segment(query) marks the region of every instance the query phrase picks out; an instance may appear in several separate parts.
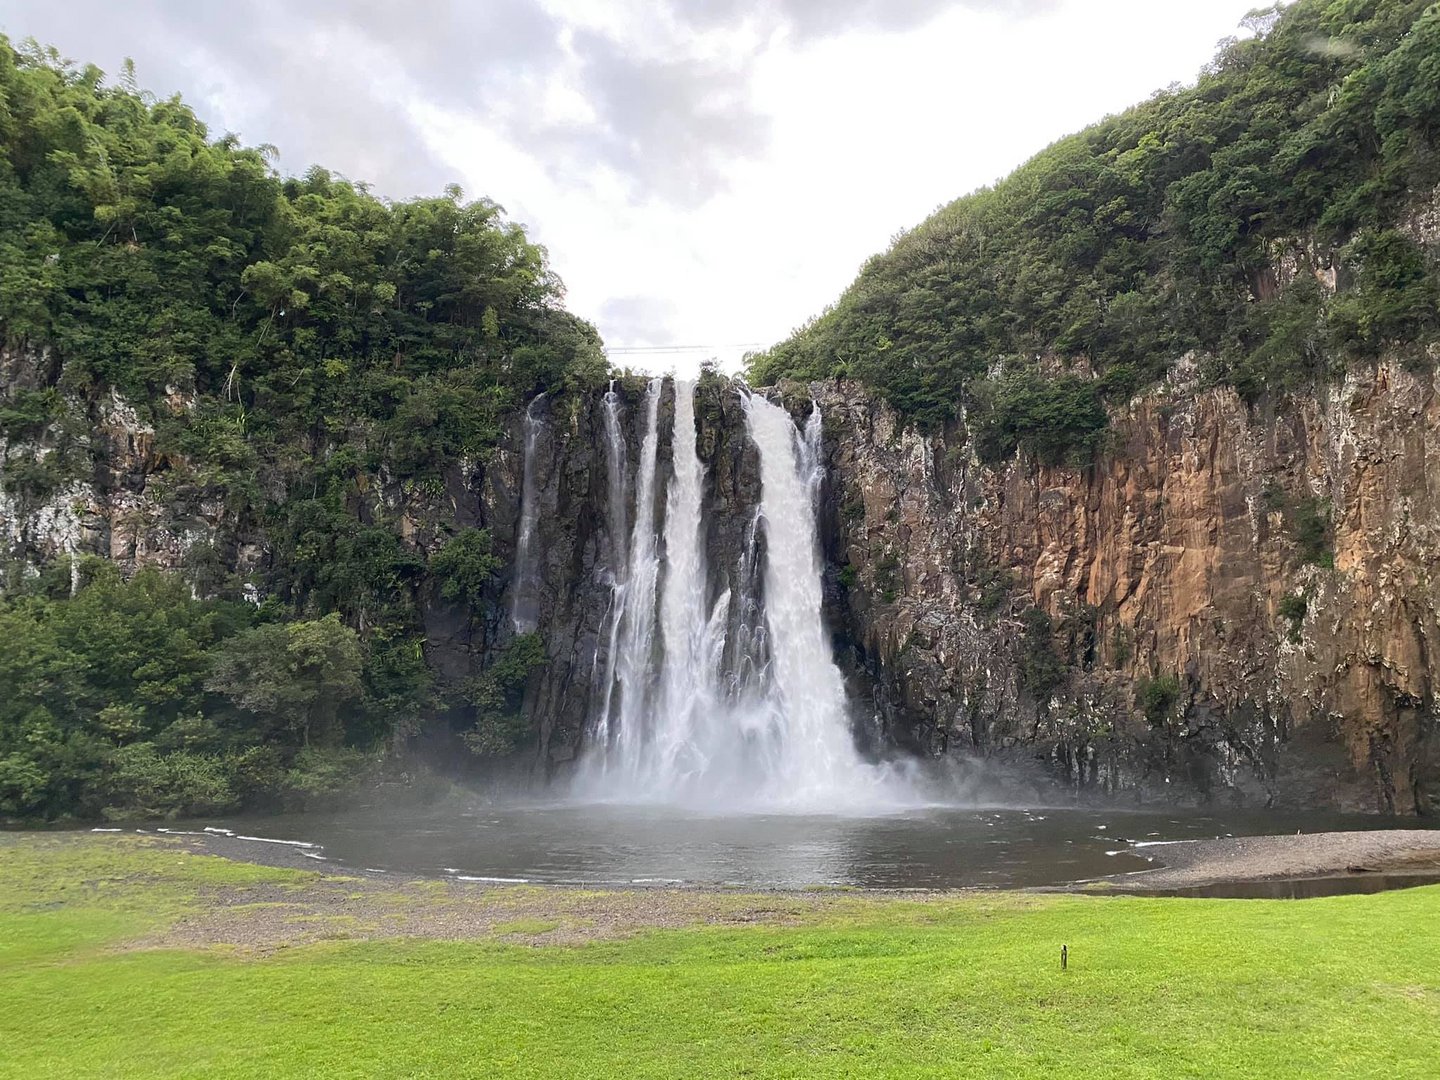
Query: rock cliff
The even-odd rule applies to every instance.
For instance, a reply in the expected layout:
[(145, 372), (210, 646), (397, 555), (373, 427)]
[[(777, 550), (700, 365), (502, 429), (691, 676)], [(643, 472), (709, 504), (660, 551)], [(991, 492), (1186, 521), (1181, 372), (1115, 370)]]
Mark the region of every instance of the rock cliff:
[[(974, 756), (1043, 774), (1083, 796), (1426, 812), (1440, 793), (1440, 736), (1436, 729), (1440, 532), (1440, 402), (1435, 379), (1387, 362), (1317, 396), (1294, 397), (1280, 407), (1249, 406), (1228, 389), (1202, 388), (1187, 365), (1114, 417), (1108, 445), (1087, 469), (1042, 466), (1022, 456), (995, 466), (979, 462), (962, 422), (928, 437), (905, 425), (867, 389), (844, 381), (780, 388), (798, 418), (816, 400), (824, 412), (829, 473), (822, 516), (828, 614), (857, 705), (857, 732), (926, 755)], [(0, 501), (0, 533), (10, 558), (34, 565), (65, 554), (98, 553), (131, 569), (147, 563), (190, 575), (205, 588), (204, 566), (219, 562), (258, 599), (276, 554), (260, 526), (209, 494), (184, 461), (156, 453), (151, 428), (115, 396), (68, 404), (65, 421), (1, 446), (6, 482)], [(615, 567), (601, 398), (562, 395), (544, 403), (532, 464), (538, 501), (539, 629), (549, 662), (531, 678), (524, 699), (538, 737), (525, 758), (538, 775), (563, 774), (584, 741)], [(489, 528), (501, 560), (514, 563), (524, 463), (519, 417), (494, 455), (452, 466), (442, 484), (419, 487), (382, 477), (362, 497), (367, 517), (391, 522), (412, 549), (426, 555), (457, 525)], [(758, 466), (734, 385), (708, 377), (697, 392), (698, 451), (706, 468), (710, 599), (738, 583), (757, 555)], [(497, 576), (480, 613), (427, 594), (417, 597), (431, 667), (452, 681), (480, 672), (513, 634), (505, 574)], [(617, 383), (624, 452), (633, 463), (642, 437), (644, 380)], [(24, 468), (63, 453), (85, 464), (50, 489), (25, 490)], [(658, 499), (663, 499), (673, 419), (673, 389), (667, 381), (661, 401)], [(5, 356), (7, 384), (43, 378), (44, 356)]]
[(1440, 738), (1436, 729), (1438, 558), (1440, 554), (1440, 407), (1434, 377), (1384, 363), (1316, 397), (1294, 397), (1277, 410), (1247, 407), (1230, 389), (1200, 389), (1183, 364), (1164, 388), (1135, 399), (1113, 422), (1110, 444), (1089, 469), (1046, 467), (1021, 459), (986, 468), (970, 453), (962, 425), (929, 439), (905, 428), (867, 392), (843, 381), (814, 387), (827, 416), (832, 471), (828, 542), (839, 571), (835, 612), (895, 737), (929, 753), (969, 753), (1042, 763), (1079, 791), (1412, 813), (1430, 809), (1440, 787)]

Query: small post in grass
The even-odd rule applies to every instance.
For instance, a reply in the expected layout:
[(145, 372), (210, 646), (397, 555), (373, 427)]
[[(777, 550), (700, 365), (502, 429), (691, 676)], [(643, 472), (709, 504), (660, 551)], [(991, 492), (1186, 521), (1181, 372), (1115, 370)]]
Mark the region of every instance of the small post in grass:
[(1068, 946), (1062, 944), (1062, 947), (1060, 957), (1060, 966), (1062, 971), (1067, 969), (1068, 959)]

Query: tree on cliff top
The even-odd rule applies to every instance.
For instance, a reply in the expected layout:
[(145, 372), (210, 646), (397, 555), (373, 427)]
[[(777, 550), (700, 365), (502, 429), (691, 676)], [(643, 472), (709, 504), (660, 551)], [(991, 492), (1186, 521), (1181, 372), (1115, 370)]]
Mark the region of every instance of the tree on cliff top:
[[(943, 424), (964, 404), (992, 454), (1027, 445), (1054, 457), (1057, 444), (1085, 451), (1094, 442), (1098, 405), (1155, 382), (1186, 352), (1204, 357), (1208, 377), (1252, 396), (1326, 378), (1348, 360), (1397, 350), (1419, 359), (1440, 329), (1440, 261), (1404, 223), (1440, 181), (1440, 8), (1426, 0), (1302, 0), (1256, 12), (1245, 22), (1250, 36), (1226, 43), (1193, 87), (1170, 90), (1051, 146), (1000, 183), (948, 205), (868, 262), (834, 306), (789, 339), (749, 360), (752, 382), (848, 375), (874, 386), (905, 414), (925, 425)], [(992, 406), (1022, 398), (1036, 406), (1027, 413)]]
[[(426, 663), (420, 605), (431, 593), (483, 607), (493, 560), (485, 533), (468, 529), (429, 566), (382, 490), (433, 496), (462, 461), (484, 465), (522, 404), (539, 391), (599, 386), (609, 371), (596, 329), (563, 309), (563, 288), (542, 249), (490, 199), (467, 200), (456, 186), (435, 197), (392, 202), (320, 167), (285, 177), (271, 166), (271, 151), (212, 136), (185, 103), (140, 92), (129, 70), (118, 85), (31, 42), (17, 48), (0, 36), (0, 342), (48, 361), (0, 390), (0, 435), (11, 441), (0, 483), (22, 502), (54, 500), (68, 480), (87, 484), (108, 452), (91, 434), (94, 413), (118, 397), (155, 430), (150, 483), (164, 486), (168, 516), (217, 522), (213, 544), (191, 551), (186, 582), (144, 572), (129, 584), (101, 575), (74, 596), (24, 582), (0, 590), (0, 622), (12, 647), (0, 665), (17, 689), (0, 707), (0, 814), (31, 816), (217, 808), (257, 793), (325, 787), (344, 745), (365, 749), (436, 715), (441, 703)], [(232, 554), (241, 543), (264, 547), (264, 567), (241, 580)], [(191, 590), (236, 599), (257, 587), (265, 609), (193, 597)]]
[[(489, 199), (465, 202), (457, 186), (440, 196), (392, 203), (317, 166), (299, 177), (282, 177), (271, 168), (265, 150), (242, 147), (232, 135), (215, 140), (179, 98), (158, 101), (129, 84), (107, 85), (97, 67), (77, 68), (33, 44), (18, 50), (0, 36), (0, 332), (8, 343), (54, 348), (63, 362), (62, 388), (78, 393), (115, 388), (144, 411), (177, 392), (198, 396), (197, 416), (243, 419), (245, 438), (265, 455), (296, 438), (368, 422), (376, 427), (371, 449), (407, 471), (428, 471), (459, 454), (486, 450), (506, 413), (538, 390), (600, 381), (607, 368), (595, 329), (561, 309), (563, 288), (537, 245)], [(188, 455), (218, 459), (219, 449), (192, 442)]]

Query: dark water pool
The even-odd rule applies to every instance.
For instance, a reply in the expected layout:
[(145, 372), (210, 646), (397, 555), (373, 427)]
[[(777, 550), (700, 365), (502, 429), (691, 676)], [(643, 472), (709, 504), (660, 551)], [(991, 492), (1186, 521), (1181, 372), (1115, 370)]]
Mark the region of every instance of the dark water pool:
[(926, 808), (864, 817), (818, 815), (714, 814), (654, 805), (555, 804), (522, 806), (450, 806), (422, 810), (375, 807), (342, 813), (199, 821), (171, 826), (177, 829), (225, 828), (247, 836), (309, 843), (305, 853), (349, 867), (536, 883), (729, 885), (762, 888), (843, 886), (878, 889), (1047, 886), (1151, 868), (1149, 857), (1163, 860), (1163, 841), (1223, 836), (1416, 826), (1363, 815), (1049, 809)]

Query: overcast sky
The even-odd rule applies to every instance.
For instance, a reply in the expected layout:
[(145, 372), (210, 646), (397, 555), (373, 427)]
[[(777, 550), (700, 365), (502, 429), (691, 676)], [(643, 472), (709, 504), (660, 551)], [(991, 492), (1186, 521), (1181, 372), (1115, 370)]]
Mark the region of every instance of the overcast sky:
[[(133, 57), (141, 85), (163, 96), (179, 91), (213, 129), (279, 147), (281, 169), (300, 173), (315, 161), (394, 198), (438, 193), (448, 181), (498, 201), (545, 246), (568, 289), (568, 307), (597, 323), (617, 363), (647, 369), (690, 368), (705, 354), (731, 363), (748, 347), (771, 343), (834, 300), (868, 257), (945, 201), (998, 179), (1050, 142), (1173, 82), (1189, 82), (1257, 0), (414, 0), (0, 0), (0, 29), (16, 41), (30, 36), (113, 73)], [(649, 351), (657, 346), (703, 347), (676, 353)]]

